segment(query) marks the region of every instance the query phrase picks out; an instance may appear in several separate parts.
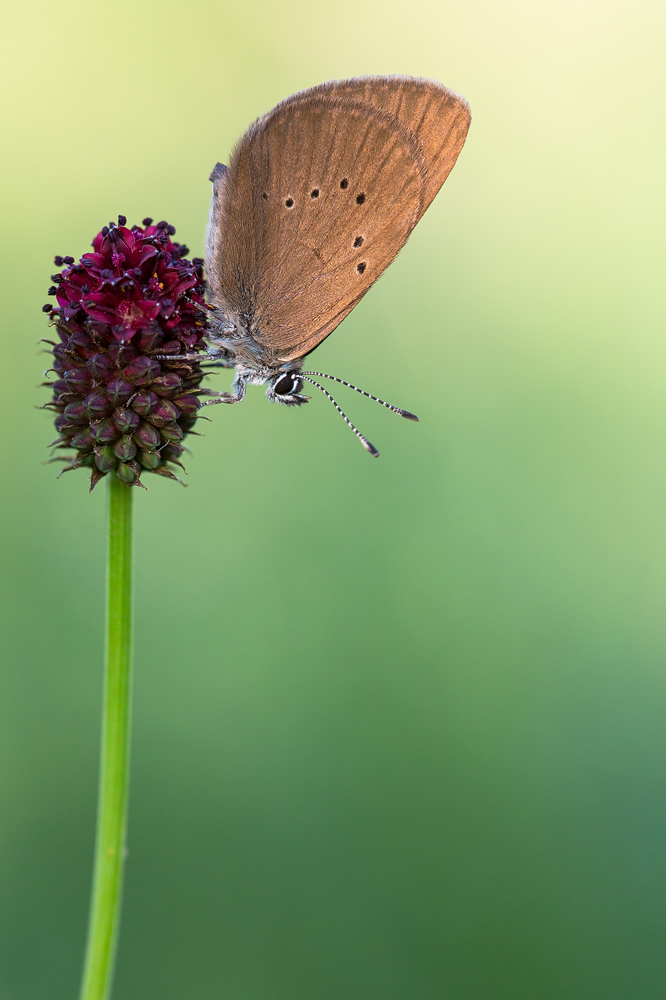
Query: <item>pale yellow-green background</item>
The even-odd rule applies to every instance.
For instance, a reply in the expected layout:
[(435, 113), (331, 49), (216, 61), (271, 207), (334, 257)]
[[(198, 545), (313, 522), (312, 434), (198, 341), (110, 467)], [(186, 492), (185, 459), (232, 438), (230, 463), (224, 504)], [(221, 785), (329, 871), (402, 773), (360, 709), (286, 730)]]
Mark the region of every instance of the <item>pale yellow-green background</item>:
[(251, 120), (290, 93), (334, 77), (397, 72), (434, 77), (467, 96), (474, 114), (469, 140), (446, 186), (389, 272), (315, 357), (317, 365), (419, 413), (421, 424), (409, 424), (341, 388), (338, 397), (383, 455), (371, 460), (322, 397), (298, 412), (270, 405), (256, 388), (241, 407), (216, 408), (188, 463), (189, 489), (148, 477), (149, 493), (136, 492), (137, 586), (135, 731), (127, 885), (115, 1000), (660, 1000), (666, 993), (665, 388), (665, 8), (658, 0), (508, 2), (144, 2), (4, 2), (0, 35), (2, 92), (2, 650), (2, 948), (0, 1000), (68, 1000), (76, 996), (90, 877), (100, 700), (104, 486), (89, 498), (83, 472), (56, 479), (44, 446), (55, 436), (35, 386), (49, 358), (36, 355), (54, 253), (80, 255), (100, 226), (116, 216), (167, 218), (196, 254), (201, 252), (212, 168)]

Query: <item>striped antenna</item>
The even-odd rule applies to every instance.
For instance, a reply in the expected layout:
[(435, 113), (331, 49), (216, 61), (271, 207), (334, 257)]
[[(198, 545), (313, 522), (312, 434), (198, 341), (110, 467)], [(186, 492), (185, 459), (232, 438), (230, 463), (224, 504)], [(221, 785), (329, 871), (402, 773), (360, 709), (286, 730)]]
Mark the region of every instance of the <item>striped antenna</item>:
[(366, 450), (375, 457), (379, 457), (379, 452), (352, 423), (332, 396), (322, 385), (312, 379), (307, 377), (303, 372), (296, 373), (296, 378), (301, 378), (318, 387), (327, 397), (332, 403), (347, 424), (357, 436)]
[(324, 377), (337, 382), (356, 391), (389, 409), (407, 419), (418, 422), (419, 418), (412, 413), (403, 409), (397, 407), (377, 397), (342, 379), (319, 372), (295, 372), (296, 377), (311, 375), (310, 376)]

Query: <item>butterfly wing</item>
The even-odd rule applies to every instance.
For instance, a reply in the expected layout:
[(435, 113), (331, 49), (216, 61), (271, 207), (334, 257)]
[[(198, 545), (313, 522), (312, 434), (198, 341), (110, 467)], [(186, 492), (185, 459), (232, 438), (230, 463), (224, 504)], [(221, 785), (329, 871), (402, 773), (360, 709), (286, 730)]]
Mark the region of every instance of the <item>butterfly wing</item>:
[(418, 143), (424, 158), (427, 171), (426, 187), (421, 216), (429, 206), (455, 164), (466, 138), (471, 121), (471, 113), (467, 101), (460, 95), (433, 80), (394, 75), (390, 76), (368, 76), (339, 81), (331, 81), (287, 99), (284, 104), (309, 96), (330, 94), (363, 101), (394, 115), (411, 131)]
[(300, 358), (325, 338), (354, 307), (400, 250), (421, 213), (426, 173), (422, 152), (410, 131), (388, 112), (348, 98), (315, 95), (281, 105), (250, 128), (235, 150), (214, 205), (208, 269), (212, 291), (219, 304), (243, 320), (253, 338), (277, 361)]
[(222, 308), (235, 315), (272, 360), (296, 360), (315, 348), (345, 318), (397, 254), (452, 169), (467, 133), (471, 116), (465, 100), (436, 82), (406, 77), (365, 77), (328, 83), (288, 98), (250, 128), (234, 151), (228, 173), (216, 177), (208, 241), (207, 267), (213, 296)]

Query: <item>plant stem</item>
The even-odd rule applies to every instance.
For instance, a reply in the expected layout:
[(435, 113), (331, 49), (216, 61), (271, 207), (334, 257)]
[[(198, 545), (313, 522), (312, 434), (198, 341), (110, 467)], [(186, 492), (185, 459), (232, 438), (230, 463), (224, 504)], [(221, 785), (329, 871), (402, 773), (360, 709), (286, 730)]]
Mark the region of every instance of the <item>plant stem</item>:
[(111, 472), (108, 483), (107, 601), (104, 697), (94, 874), (86, 953), (80, 1000), (109, 1000), (120, 915), (127, 815), (130, 738), (132, 630), (132, 489)]

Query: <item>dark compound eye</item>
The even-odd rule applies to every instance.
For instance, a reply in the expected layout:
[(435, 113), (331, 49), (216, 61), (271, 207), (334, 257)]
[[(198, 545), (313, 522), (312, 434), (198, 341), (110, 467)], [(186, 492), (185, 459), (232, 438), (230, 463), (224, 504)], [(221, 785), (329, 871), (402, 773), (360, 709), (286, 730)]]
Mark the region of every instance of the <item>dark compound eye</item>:
[(282, 376), (274, 386), (274, 393), (277, 395), (289, 395), (296, 391), (296, 381), (290, 373)]

